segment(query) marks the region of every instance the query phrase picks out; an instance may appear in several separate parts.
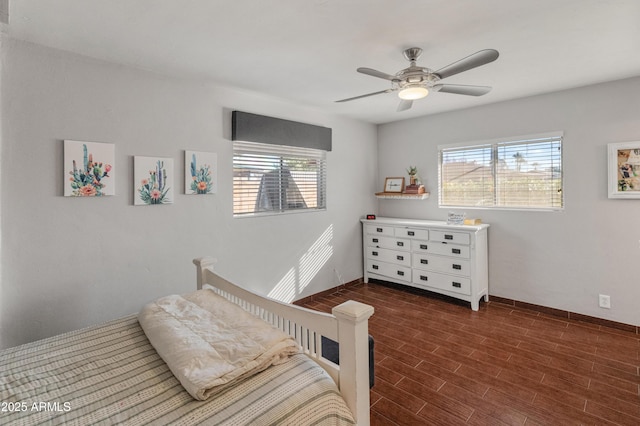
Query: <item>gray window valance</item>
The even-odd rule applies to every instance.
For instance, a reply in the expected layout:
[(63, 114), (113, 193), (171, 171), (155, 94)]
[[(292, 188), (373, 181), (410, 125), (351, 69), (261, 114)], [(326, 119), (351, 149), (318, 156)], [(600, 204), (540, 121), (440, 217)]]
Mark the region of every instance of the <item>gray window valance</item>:
[(232, 141), (256, 142), (268, 144), (291, 146), (331, 151), (332, 147), (332, 129), (325, 127), (265, 116), (238, 111), (232, 111)]

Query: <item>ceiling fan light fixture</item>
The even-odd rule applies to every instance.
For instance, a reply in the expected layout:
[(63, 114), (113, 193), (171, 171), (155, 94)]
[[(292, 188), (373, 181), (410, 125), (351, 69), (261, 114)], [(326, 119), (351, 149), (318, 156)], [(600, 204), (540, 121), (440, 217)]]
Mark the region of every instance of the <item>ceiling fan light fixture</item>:
[(414, 100), (421, 99), (427, 96), (429, 92), (426, 87), (415, 85), (417, 86), (408, 86), (400, 90), (398, 93), (399, 98), (405, 100)]
[(458, 74), (495, 61), (499, 55), (498, 51), (491, 49), (484, 49), (439, 69), (435, 72), (429, 68), (417, 66), (416, 62), (422, 51), (420, 48), (410, 48), (403, 51), (405, 58), (410, 62), (410, 66), (391, 75), (374, 69), (361, 67), (357, 68), (357, 72), (390, 81), (392, 86), (388, 89), (340, 100), (335, 102), (345, 102), (385, 93), (396, 92), (401, 100), (396, 111), (403, 111), (411, 108), (414, 100), (418, 100), (427, 96), (430, 90), (437, 92), (471, 96), (482, 96), (490, 91), (492, 87), (484, 86), (476, 86), (452, 84), (440, 84), (442, 79)]

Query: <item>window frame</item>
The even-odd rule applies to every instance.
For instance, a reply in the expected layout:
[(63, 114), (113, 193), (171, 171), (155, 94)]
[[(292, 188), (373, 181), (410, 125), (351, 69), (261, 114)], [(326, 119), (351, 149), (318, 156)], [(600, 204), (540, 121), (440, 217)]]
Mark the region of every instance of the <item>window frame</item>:
[[(438, 208), (461, 209), (498, 210), (516, 210), (546, 212), (557, 212), (565, 210), (564, 187), (564, 132), (559, 131), (545, 133), (501, 138), (487, 140), (438, 145)], [(540, 207), (516, 205), (498, 205), (498, 194), (500, 193), (499, 176), (497, 169), (500, 160), (499, 150), (507, 146), (528, 145), (536, 142), (543, 143), (546, 138), (551, 143), (558, 144), (559, 152), (559, 168), (558, 177), (560, 181), (559, 189), (560, 195), (559, 206), (548, 205)], [(480, 149), (484, 147), (490, 148), (491, 183), (493, 191), (492, 204), (486, 205), (469, 205), (443, 204), (443, 153), (448, 151)]]
[[(275, 216), (284, 214), (307, 213), (322, 211), (326, 211), (327, 207), (327, 151), (321, 149), (259, 142), (251, 142), (237, 140), (233, 142), (232, 179), (232, 213), (234, 218), (243, 218), (265, 216)], [(280, 181), (284, 169), (283, 164), (288, 159), (294, 161), (308, 160), (320, 162), (315, 170), (316, 174), (315, 179), (302, 182), (316, 182), (311, 191), (316, 191), (315, 207), (289, 208), (288, 207), (264, 210), (256, 210), (255, 205), (252, 211), (238, 211), (236, 204), (238, 202), (236, 197), (238, 160), (242, 155), (260, 157), (266, 158), (273, 157), (272, 167), (271, 171), (276, 171)], [(255, 201), (257, 205), (263, 182), (267, 183), (263, 179), (267, 174), (269, 161), (260, 162), (263, 167), (256, 166), (255, 170), (262, 170), (255, 173), (261, 176), (258, 188), (255, 192)], [(308, 200), (304, 196), (309, 187), (300, 188), (301, 182), (294, 180), (296, 188), (304, 200), (306, 206)], [(282, 206), (282, 194), (287, 190), (280, 185), (275, 189), (279, 195), (279, 205)], [(295, 171), (289, 170), (285, 173), (295, 174)]]

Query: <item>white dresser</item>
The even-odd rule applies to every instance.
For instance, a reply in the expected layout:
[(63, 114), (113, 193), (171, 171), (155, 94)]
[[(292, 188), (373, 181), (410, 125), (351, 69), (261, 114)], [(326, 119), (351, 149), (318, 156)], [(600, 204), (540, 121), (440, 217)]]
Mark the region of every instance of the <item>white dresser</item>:
[(472, 309), (477, 312), (481, 296), (488, 302), (488, 253), (487, 224), (475, 225), (448, 225), (443, 221), (385, 218), (378, 218), (374, 220), (362, 219), (363, 229), (364, 279), (366, 283), (372, 278), (411, 286), (450, 296), (470, 302)]

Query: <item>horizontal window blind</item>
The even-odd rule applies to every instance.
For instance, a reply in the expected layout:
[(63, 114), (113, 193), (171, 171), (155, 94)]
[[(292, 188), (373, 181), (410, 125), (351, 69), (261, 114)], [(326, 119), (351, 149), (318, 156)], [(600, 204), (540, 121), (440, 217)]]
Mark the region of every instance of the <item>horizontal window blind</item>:
[(445, 147), (439, 149), (439, 204), (443, 207), (479, 207), (541, 209), (563, 209), (562, 178), (562, 133), (554, 134), (496, 141), (480, 145)]
[(290, 146), (233, 141), (233, 211), (235, 216), (260, 213), (269, 214), (290, 211), (317, 210), (326, 208), (326, 152), (322, 150)]
[(491, 166), (493, 160), (492, 147), (488, 145), (480, 146), (466, 147), (441, 151), (441, 166), (440, 170), (441, 188), (440, 192), (441, 198), (441, 204), (449, 206), (480, 206), (493, 204), (493, 178)]

